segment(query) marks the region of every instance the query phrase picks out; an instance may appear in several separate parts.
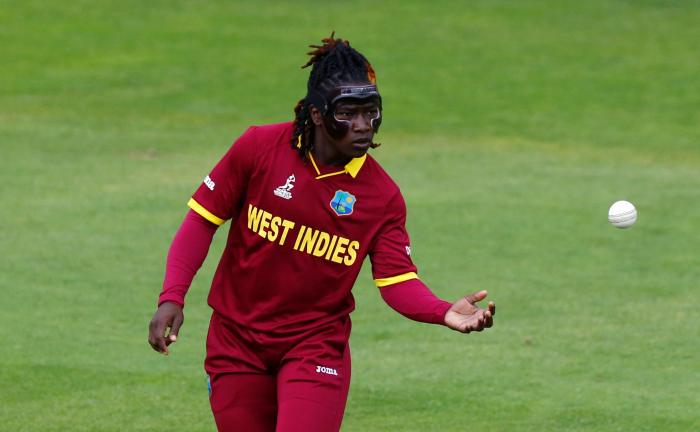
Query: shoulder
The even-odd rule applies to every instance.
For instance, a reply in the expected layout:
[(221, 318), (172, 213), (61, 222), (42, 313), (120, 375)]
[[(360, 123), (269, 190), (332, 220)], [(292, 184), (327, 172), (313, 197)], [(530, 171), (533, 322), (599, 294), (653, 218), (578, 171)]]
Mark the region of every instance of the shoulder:
[(275, 143), (280, 141), (284, 141), (286, 137), (287, 145), (291, 138), (293, 129), (293, 122), (282, 122), (284, 123), (279, 123), (263, 125), (254, 125), (249, 127), (244, 134), (245, 135), (250, 134), (253, 139), (262, 145)]
[(250, 126), (246, 131), (241, 138), (245, 138), (255, 149), (256, 153), (260, 155), (275, 151), (281, 148), (289, 148), (293, 130), (293, 122), (285, 122), (272, 124)]
[(406, 212), (406, 204), (399, 186), (382, 166), (372, 157), (368, 154), (361, 172), (364, 170), (363, 181), (370, 184), (375, 194), (375, 199), (383, 203), (384, 213), (386, 218), (392, 219), (398, 216), (404, 217)]
[(397, 194), (400, 198), (401, 192), (398, 185), (384, 168), (371, 155), (367, 154), (365, 162), (361, 172), (364, 171), (366, 181), (368, 181), (375, 185), (376, 189), (381, 192), (384, 197), (388, 200), (396, 199)]
[(292, 131), (292, 123), (289, 122), (264, 125), (254, 125), (249, 127), (234, 141), (229, 150), (229, 153), (248, 155), (253, 158), (258, 158), (259, 156), (284, 146), (288, 147), (291, 139)]

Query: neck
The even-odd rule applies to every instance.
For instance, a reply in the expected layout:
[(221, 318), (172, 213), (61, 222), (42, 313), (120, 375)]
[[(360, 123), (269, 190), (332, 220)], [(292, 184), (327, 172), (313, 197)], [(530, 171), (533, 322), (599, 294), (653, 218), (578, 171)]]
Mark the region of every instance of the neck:
[(326, 151), (322, 148), (315, 146), (312, 152), (314, 159), (319, 165), (330, 166), (344, 166), (353, 159), (349, 157), (345, 157), (341, 155)]
[(314, 147), (312, 150), (313, 157), (318, 164), (329, 166), (343, 166), (350, 162), (352, 158), (341, 154), (330, 144), (328, 138), (323, 131), (317, 129), (315, 134)]

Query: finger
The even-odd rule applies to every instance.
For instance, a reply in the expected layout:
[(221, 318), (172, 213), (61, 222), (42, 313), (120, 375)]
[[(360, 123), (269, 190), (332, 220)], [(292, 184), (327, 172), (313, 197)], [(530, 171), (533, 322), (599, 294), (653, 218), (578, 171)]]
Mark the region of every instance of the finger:
[(479, 311), (479, 314), (478, 314), (476, 326), (479, 332), (483, 327), (485, 322), (485, 318), (484, 313), (483, 311)]
[(465, 296), (465, 298), (469, 303), (473, 304), (482, 300), (486, 297), (488, 293), (485, 289), (481, 291), (477, 292), (470, 295)]
[(484, 315), (485, 315), (485, 322), (484, 327), (488, 328), (492, 327), (493, 323), (493, 319), (492, 315), (490, 311), (486, 311)]
[(165, 328), (165, 324), (159, 320), (157, 321), (151, 321), (149, 328), (149, 342), (155, 351), (162, 353), (167, 354), (168, 351), (164, 336)]
[(488, 304), (488, 309), (490, 312), (492, 317), (493, 316), (494, 316), (496, 312), (496, 307), (494, 302), (492, 301), (491, 300)]
[(157, 343), (155, 338), (150, 334), (149, 333), (148, 341), (151, 346), (154, 350), (157, 350)]
[(153, 349), (157, 351), (157, 348), (156, 341), (150, 336), (149, 335), (148, 342)]
[(485, 321), (485, 317), (482, 311), (479, 315), (476, 325), (476, 327), (474, 330), (479, 332), (483, 330), (484, 329)]
[(176, 315), (171, 326), (170, 333), (171, 338), (173, 336), (177, 337), (179, 333), (180, 328), (182, 325), (184, 320), (184, 316), (183, 314), (180, 314)]
[(171, 343), (176, 342), (178, 333), (181, 326), (184, 320), (184, 315), (180, 314), (175, 317), (172, 324), (168, 335), (165, 341), (166, 345), (170, 345)]
[(168, 336), (164, 338), (165, 345), (168, 346), (172, 343), (177, 341), (177, 336), (173, 334), (174, 335), (168, 335)]
[(149, 338), (149, 343), (154, 350), (160, 353), (164, 353), (167, 354), (167, 346), (165, 342), (165, 338), (163, 337), (157, 337), (155, 338)]
[(155, 339), (154, 349), (160, 353), (167, 354), (168, 350), (166, 342), (164, 336), (160, 335), (162, 336), (157, 336)]
[(164, 336), (160, 336), (157, 341), (158, 342), (159, 352), (165, 355), (168, 355), (169, 351), (167, 345), (166, 340)]
[(149, 343), (154, 350), (160, 352), (161, 350), (158, 341), (158, 329), (159, 325), (156, 321), (152, 320), (149, 324), (149, 335), (148, 339)]
[(465, 329), (469, 331), (467, 332), (472, 332), (479, 331), (480, 328), (479, 317), (478, 311), (471, 319), (467, 321), (465, 325)]

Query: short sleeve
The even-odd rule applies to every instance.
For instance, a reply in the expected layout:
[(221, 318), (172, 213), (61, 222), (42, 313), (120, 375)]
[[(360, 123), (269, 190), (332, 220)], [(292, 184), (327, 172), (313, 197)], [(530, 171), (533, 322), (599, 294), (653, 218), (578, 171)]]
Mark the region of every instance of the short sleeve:
[(416, 268), (412, 261), (409, 237), (405, 227), (406, 217), (406, 208), (404, 200), (399, 191), (391, 199), (387, 208), (387, 219), (378, 234), (369, 253), (372, 266), (373, 277), (377, 286), (382, 287), (412, 279), (418, 278)]
[(190, 208), (211, 222), (220, 225), (236, 215), (244, 200), (249, 181), (255, 167), (256, 151), (255, 127), (251, 127), (239, 138), (235, 142), (213, 169), (205, 178), (188, 203)]

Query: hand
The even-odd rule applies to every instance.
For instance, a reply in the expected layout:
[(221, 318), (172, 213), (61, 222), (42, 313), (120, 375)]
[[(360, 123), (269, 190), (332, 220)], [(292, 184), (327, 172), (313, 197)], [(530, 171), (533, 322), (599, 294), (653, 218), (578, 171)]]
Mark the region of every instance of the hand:
[(495, 314), (495, 302), (488, 302), (488, 309), (481, 309), (475, 304), (487, 297), (487, 291), (483, 290), (462, 298), (455, 302), (445, 315), (445, 325), (453, 329), (463, 333), (469, 333), (473, 331), (481, 331), (485, 328), (492, 327), (493, 323), (493, 317)]
[[(173, 302), (164, 302), (158, 308), (149, 325), (149, 343), (155, 351), (159, 352), (166, 355), (169, 353), (168, 346), (177, 340), (177, 335), (181, 326), (184, 321), (184, 315), (181, 306)], [(169, 328), (168, 334), (166, 336), (166, 330)]]

